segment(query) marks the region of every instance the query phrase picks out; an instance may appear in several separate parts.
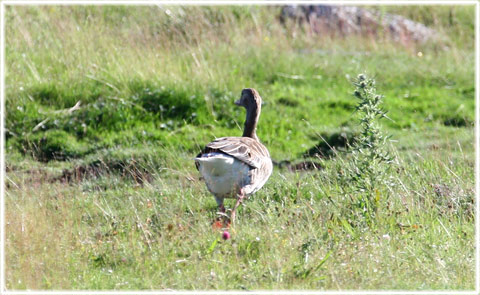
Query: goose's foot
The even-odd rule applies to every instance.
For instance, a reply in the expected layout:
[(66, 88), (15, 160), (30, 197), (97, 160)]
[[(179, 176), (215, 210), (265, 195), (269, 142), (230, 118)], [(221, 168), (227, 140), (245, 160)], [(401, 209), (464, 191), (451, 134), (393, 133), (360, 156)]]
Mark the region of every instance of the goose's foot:
[(229, 228), (231, 223), (231, 222), (230, 218), (227, 217), (225, 218), (223, 223), (225, 228)]
[(218, 216), (214, 221), (212, 225), (213, 228), (215, 229), (228, 228), (230, 224), (229, 216), (226, 214), (226, 210), (223, 204), (219, 204), (217, 214)]
[(221, 220), (222, 218), (224, 228), (229, 228), (231, 222), (230, 218), (226, 212), (225, 208), (224, 208), (222, 204), (223, 210), (221, 214)]
[(230, 221), (233, 226), (235, 222), (236, 212), (237, 209), (242, 202), (245, 197), (245, 194), (242, 188), (240, 191), (240, 192), (237, 197), (237, 201), (231, 213)]

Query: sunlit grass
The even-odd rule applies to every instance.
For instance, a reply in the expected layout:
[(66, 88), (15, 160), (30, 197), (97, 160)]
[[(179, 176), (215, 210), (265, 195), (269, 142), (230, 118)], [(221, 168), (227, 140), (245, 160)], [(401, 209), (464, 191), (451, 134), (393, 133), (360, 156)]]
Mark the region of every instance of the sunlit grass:
[[(238, 223), (231, 240), (221, 241), (220, 232), (212, 229), (211, 223), (215, 216), (215, 202), (198, 179), (192, 164), (180, 168), (172, 162), (171, 169), (155, 171), (154, 180), (141, 186), (117, 174), (86, 180), (79, 184), (52, 183), (43, 178), (47, 173), (9, 172), (7, 196), (7, 281), (11, 288), (56, 288), (93, 289), (97, 288), (176, 289), (276, 289), (291, 288), (298, 289), (337, 288), (466, 289), (474, 283), (471, 274), (473, 266), (473, 185), (471, 149), (460, 152), (456, 145), (447, 153), (441, 151), (419, 154), (400, 154), (404, 160), (397, 166), (395, 185), (382, 192), (376, 222), (371, 228), (355, 227), (345, 211), (351, 201), (338, 193), (335, 170), (327, 168), (318, 172), (294, 174), (284, 170), (277, 170), (265, 188), (246, 202), (240, 210)], [(69, 276), (59, 277), (52, 274), (62, 270)], [(328, 259), (317, 269), (318, 264), (330, 253)]]

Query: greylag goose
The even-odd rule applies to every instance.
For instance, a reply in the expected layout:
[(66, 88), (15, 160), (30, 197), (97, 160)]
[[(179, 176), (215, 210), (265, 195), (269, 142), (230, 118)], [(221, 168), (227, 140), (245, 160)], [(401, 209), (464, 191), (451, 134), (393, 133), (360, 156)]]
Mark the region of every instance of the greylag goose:
[(259, 140), (256, 134), (256, 128), (260, 116), (262, 100), (260, 96), (256, 90), (252, 88), (242, 89), (241, 98), (235, 102), (235, 105), (246, 107), (246, 120), (242, 137), (225, 137), (219, 138), (207, 144), (201, 153), (195, 158), (196, 166), (204, 178), (207, 188), (214, 196), (218, 205), (219, 211), (225, 215), (224, 198), (237, 198), (236, 203), (232, 210), (230, 218), (230, 222), (234, 225), (236, 210), (246, 196), (253, 194), (263, 186), (271, 175), (273, 167), (268, 150)]

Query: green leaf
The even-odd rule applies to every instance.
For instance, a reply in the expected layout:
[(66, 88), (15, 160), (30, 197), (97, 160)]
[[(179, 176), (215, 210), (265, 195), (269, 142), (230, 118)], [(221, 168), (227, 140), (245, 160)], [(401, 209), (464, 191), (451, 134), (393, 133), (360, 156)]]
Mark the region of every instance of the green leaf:
[(325, 263), (328, 259), (332, 253), (332, 251), (329, 251), (326, 255), (320, 262), (314, 270), (316, 271), (321, 268), (324, 263), (325, 265)]
[(215, 248), (217, 244), (220, 239), (218, 238), (214, 240), (210, 246), (207, 251), (207, 255), (208, 254), (212, 253)]

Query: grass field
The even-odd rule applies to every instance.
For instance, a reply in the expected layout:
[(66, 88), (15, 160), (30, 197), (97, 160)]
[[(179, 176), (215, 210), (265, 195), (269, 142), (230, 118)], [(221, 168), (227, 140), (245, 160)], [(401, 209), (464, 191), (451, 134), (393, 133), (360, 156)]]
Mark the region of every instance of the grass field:
[[(229, 289), (363, 289), (454, 290), (474, 289), (475, 248), (474, 67), (474, 6), (383, 6), (379, 10), (400, 14), (430, 26), (445, 37), (441, 40), (403, 46), (387, 39), (312, 35), (307, 28), (290, 23), (284, 26), (278, 21), (279, 7), (269, 6), (164, 7), (160, 6), (9, 6), (5, 12), (6, 34), (6, 184), (6, 281), (8, 289), (176, 289), (180, 290)], [(222, 241), (220, 231), (211, 229), (217, 207), (195, 168), (193, 159), (203, 146), (216, 137), (241, 135), (245, 111), (232, 104), (244, 87), (256, 87), (265, 102), (257, 133), (277, 164), (269, 182), (240, 208), (231, 240)], [(384, 176), (389, 181), (374, 187), (377, 209), (369, 222), (355, 204), (356, 194), (342, 175), (352, 169), (352, 155), (344, 151), (345, 136), (352, 142), (360, 130), (352, 80), (361, 72), (375, 78), (390, 119), (382, 119), (383, 132), (392, 136), (387, 147), (395, 159)], [(295, 164), (314, 160), (322, 169), (295, 171)], [(317, 150), (325, 152), (325, 157), (314, 157)], [(337, 147), (336, 153), (328, 149), (328, 145)]]

